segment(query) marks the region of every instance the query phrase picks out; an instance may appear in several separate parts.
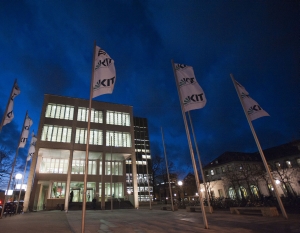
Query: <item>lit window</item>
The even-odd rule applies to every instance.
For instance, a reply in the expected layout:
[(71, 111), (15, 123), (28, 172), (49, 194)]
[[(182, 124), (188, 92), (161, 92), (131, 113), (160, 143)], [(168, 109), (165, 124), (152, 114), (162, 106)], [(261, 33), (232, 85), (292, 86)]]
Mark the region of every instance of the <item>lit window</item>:
[(68, 159), (62, 159), (50, 158), (46, 158), (42, 157), (42, 162), (41, 160), (39, 172), (42, 173), (52, 173), (63, 174), (67, 174), (68, 168)]
[(210, 172), (213, 177), (214, 174), (214, 170), (212, 168)]
[[(127, 132), (121, 132), (111, 131), (107, 131), (106, 136), (106, 146), (124, 147), (131, 147), (131, 134)], [(112, 139), (112, 143), (111, 141)]]
[(73, 106), (66, 105), (62, 105), (50, 103), (47, 106), (45, 114), (45, 117), (50, 118), (62, 119), (69, 120), (73, 120), (74, 108)]
[(63, 142), (70, 143), (71, 139), (72, 128), (70, 127), (60, 126), (48, 125), (44, 125), (43, 128), (42, 132), (41, 141), (48, 141), (59, 142)]
[[(89, 121), (96, 123), (103, 123), (103, 115), (102, 111), (94, 110), (96, 109), (91, 109), (91, 120)], [(83, 121), (88, 122), (88, 112), (89, 114), (88, 108), (83, 107), (79, 107), (78, 109), (77, 120), (79, 121)]]
[(119, 125), (126, 126), (130, 126), (130, 115), (129, 113), (119, 112), (111, 111), (107, 111), (106, 116), (106, 124)]
[[(90, 131), (90, 135), (89, 144), (92, 145), (103, 145), (103, 135), (102, 130), (91, 129)], [(87, 136), (87, 129), (77, 128), (76, 129), (75, 143), (84, 144), (86, 144)]]
[(226, 171), (225, 167), (221, 167), (222, 173), (225, 173)]

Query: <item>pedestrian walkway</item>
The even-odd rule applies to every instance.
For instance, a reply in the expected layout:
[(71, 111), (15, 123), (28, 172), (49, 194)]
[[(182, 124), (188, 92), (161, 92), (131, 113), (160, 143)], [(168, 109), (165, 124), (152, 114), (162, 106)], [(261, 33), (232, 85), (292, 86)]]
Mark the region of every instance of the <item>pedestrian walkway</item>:
[[(173, 212), (161, 210), (157, 208), (150, 210), (149, 207), (143, 207), (139, 209), (103, 210), (87, 210), (85, 221), (85, 233), (158, 233), (162, 232), (175, 233), (199, 232), (220, 233), (267, 233), (269, 232), (300, 233), (300, 214), (289, 214), (289, 219), (284, 219), (281, 214), (279, 217), (264, 217), (260, 215), (234, 215), (227, 211), (216, 211), (212, 214), (207, 214), (209, 229), (204, 229), (203, 218), (201, 212), (187, 212), (182, 209)], [(63, 233), (81, 233), (81, 222), (82, 211), (70, 211), (66, 213), (62, 211), (43, 211), (39, 212), (33, 212), (0, 219), (0, 226), (1, 232), (17, 233), (28, 232)]]

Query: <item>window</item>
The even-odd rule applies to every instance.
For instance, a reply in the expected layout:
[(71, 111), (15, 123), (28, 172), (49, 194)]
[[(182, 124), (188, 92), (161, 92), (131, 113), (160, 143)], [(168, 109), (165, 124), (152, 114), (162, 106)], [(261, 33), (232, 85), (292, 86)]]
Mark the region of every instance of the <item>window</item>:
[(105, 162), (105, 175), (111, 175), (111, 171), (112, 171), (112, 175), (123, 175), (123, 163), (119, 161), (108, 161), (110, 162)]
[(286, 164), (287, 168), (292, 168), (292, 166), (291, 161), (286, 161)]
[(97, 169), (96, 161), (88, 161), (88, 174), (91, 175), (96, 175), (96, 167)]
[[(111, 146), (122, 147), (131, 147), (131, 137), (130, 133), (126, 132), (125, 132), (107, 131), (106, 136), (106, 146)], [(111, 141), (112, 138), (112, 143)]]
[(225, 167), (221, 167), (222, 173), (225, 173), (226, 171)]
[[(98, 123), (103, 123), (103, 113), (102, 111), (94, 110), (96, 109), (91, 109), (91, 122)], [(83, 107), (79, 107), (78, 109), (77, 120), (79, 121), (83, 121), (88, 122), (88, 108)]]
[(62, 105), (50, 103), (47, 106), (46, 110), (45, 117), (50, 118), (62, 119), (69, 120), (73, 120), (74, 108), (73, 106), (66, 105)]
[(42, 157), (42, 160), (40, 166), (39, 172), (42, 173), (54, 173), (67, 174), (68, 168), (68, 159), (47, 158)]
[[(90, 140), (89, 144), (92, 145), (103, 145), (103, 135), (102, 130), (92, 129), (90, 131)], [(75, 143), (84, 144), (86, 144), (87, 136), (87, 129), (77, 128), (76, 129)]]
[(212, 169), (211, 168), (210, 172), (213, 177), (214, 174), (214, 170)]
[(232, 169), (231, 165), (226, 166), (228, 167), (228, 171), (232, 171)]
[(66, 183), (64, 182), (53, 182), (52, 186), (51, 195), (52, 198), (64, 198), (65, 196), (65, 189)]
[(72, 163), (72, 172), (70, 173), (75, 174), (84, 174), (85, 168), (85, 160), (73, 160)]
[(220, 174), (220, 168), (216, 168), (215, 171), (216, 169), (216, 174)]
[(297, 158), (297, 163), (300, 168), (300, 158)]
[(243, 166), (244, 165), (240, 164), (239, 169), (242, 170), (243, 170)]
[(70, 143), (71, 139), (72, 128), (70, 127), (60, 126), (48, 125), (44, 125), (43, 127), (41, 139), (43, 141), (48, 141), (59, 142)]
[(119, 182), (117, 183), (112, 183), (112, 187), (111, 188), (111, 183), (105, 183), (105, 196), (107, 197), (120, 198), (124, 196), (123, 189), (123, 183)]
[(209, 176), (207, 169), (205, 172), (204, 170), (205, 176)]
[(126, 126), (130, 126), (130, 115), (129, 113), (119, 112), (111, 111), (107, 111), (106, 116), (106, 124), (119, 125)]

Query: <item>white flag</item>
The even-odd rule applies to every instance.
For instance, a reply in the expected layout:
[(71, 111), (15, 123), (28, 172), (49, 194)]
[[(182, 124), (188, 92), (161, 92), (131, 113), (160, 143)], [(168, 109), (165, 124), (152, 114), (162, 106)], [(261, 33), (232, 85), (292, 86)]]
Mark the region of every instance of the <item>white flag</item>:
[(35, 135), (33, 134), (32, 133), (31, 143), (30, 141), (30, 146), (27, 158), (27, 161), (30, 161), (33, 156), (35, 152), (35, 147), (37, 139)]
[(249, 96), (249, 94), (245, 88), (239, 83), (235, 80), (235, 85), (236, 83), (237, 88), (242, 100), (246, 111), (251, 121), (252, 121), (258, 118), (266, 116), (270, 116), (267, 112), (262, 109), (258, 103)]
[(18, 95), (20, 94), (20, 90), (17, 84), (17, 82), (15, 82), (15, 83), (12, 90), (8, 105), (7, 110), (5, 114), (5, 117), (3, 122), (3, 126), (11, 122), (14, 117), (13, 110), (14, 102), (14, 98)]
[(106, 52), (99, 47), (97, 45), (96, 48), (94, 62), (94, 67), (93, 88), (93, 93), (92, 97), (94, 98), (100, 95), (106, 94), (110, 94), (113, 92), (114, 86), (116, 79), (116, 73), (115, 69), (114, 62)]
[(192, 110), (197, 109), (203, 108), (206, 104), (207, 101), (204, 93), (202, 89), (199, 84), (198, 84), (194, 74), (193, 67), (180, 64), (175, 64), (175, 68), (176, 76), (178, 81), (179, 89), (181, 94), (183, 107), (185, 112)]
[(23, 127), (23, 129), (19, 145), (19, 148), (24, 148), (26, 144), (28, 138), (29, 132), (29, 130), (31, 126), (33, 123), (33, 122), (29, 116), (27, 114), (26, 117)]

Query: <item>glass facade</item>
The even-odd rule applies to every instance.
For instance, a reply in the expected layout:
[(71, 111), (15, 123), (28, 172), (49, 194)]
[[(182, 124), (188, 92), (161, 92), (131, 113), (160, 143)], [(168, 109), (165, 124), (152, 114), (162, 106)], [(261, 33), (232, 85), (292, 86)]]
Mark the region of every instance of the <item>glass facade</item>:
[(40, 166), (39, 172), (42, 173), (56, 173), (67, 174), (68, 168), (68, 159), (64, 159), (48, 158), (42, 158), (42, 160)]
[[(91, 122), (98, 123), (103, 123), (103, 113), (102, 111), (94, 110), (96, 109), (91, 109)], [(82, 107), (78, 107), (77, 121), (83, 121), (88, 122), (88, 108)]]
[[(90, 140), (89, 138), (90, 143), (88, 144), (93, 145), (103, 145), (103, 134), (102, 130), (92, 129), (90, 129)], [(87, 129), (80, 128), (76, 128), (76, 130), (75, 143), (84, 144), (86, 144), (87, 136)]]
[(41, 141), (47, 141), (60, 142), (69, 143), (71, 142), (71, 138), (72, 128), (70, 127), (62, 126), (48, 125), (44, 125), (43, 128), (41, 137)]
[[(124, 147), (131, 147), (131, 134), (127, 132), (121, 132), (111, 131), (107, 131), (106, 134), (106, 146)], [(112, 143), (111, 141), (112, 139)]]
[(112, 111), (107, 111), (106, 114), (106, 124), (117, 125), (126, 126), (130, 126), (130, 114), (128, 113)]
[(69, 120), (73, 120), (74, 110), (74, 106), (64, 105), (57, 104), (51, 103), (50, 102), (47, 106), (45, 114), (45, 117), (50, 118), (62, 119)]
[[(84, 174), (85, 170), (85, 160), (76, 160), (76, 159), (72, 161), (72, 174)], [(88, 163), (88, 175), (96, 175), (97, 166), (96, 161), (89, 160)]]

